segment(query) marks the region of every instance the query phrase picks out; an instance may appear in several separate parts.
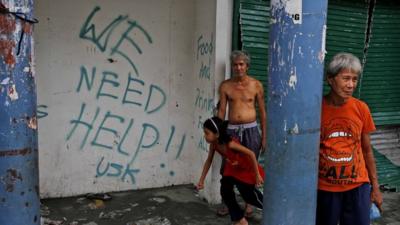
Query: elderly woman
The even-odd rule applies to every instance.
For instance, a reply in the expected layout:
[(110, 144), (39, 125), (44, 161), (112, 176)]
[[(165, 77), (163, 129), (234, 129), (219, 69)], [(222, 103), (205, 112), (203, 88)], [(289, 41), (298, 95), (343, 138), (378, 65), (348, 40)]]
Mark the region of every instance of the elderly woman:
[(370, 225), (369, 212), (372, 201), (381, 209), (382, 199), (377, 178), (376, 167), (370, 140), (369, 133), (376, 129), (368, 106), (363, 102), (351, 96), (356, 88), (362, 69), (359, 58), (349, 53), (340, 53), (334, 56), (327, 69), (327, 81), (331, 88), (330, 92), (322, 100), (321, 131), (319, 159), (319, 173), (317, 207), (317, 225)]

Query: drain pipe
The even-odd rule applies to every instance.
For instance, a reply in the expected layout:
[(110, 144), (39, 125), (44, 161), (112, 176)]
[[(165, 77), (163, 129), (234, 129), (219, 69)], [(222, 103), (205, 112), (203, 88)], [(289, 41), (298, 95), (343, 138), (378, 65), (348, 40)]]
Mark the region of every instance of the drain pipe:
[(269, 43), (269, 72), (267, 106), (267, 122), (268, 147), (265, 154), (266, 163), (265, 167), (266, 173), (264, 189), (263, 225), (306, 225), (315, 224), (318, 158), (320, 131), (320, 120), (322, 93), (323, 70), (325, 51), (325, 39), (327, 8), (327, 0), (316, 1), (312, 0), (271, 0), (271, 22)]
[(0, 224), (19, 225), (40, 225), (40, 206), (38, 172), (38, 152), (36, 106), (36, 87), (33, 66), (33, 24), (37, 22), (33, 17), (33, 0), (0, 0), (0, 27), (1, 31), (0, 40), (0, 160)]

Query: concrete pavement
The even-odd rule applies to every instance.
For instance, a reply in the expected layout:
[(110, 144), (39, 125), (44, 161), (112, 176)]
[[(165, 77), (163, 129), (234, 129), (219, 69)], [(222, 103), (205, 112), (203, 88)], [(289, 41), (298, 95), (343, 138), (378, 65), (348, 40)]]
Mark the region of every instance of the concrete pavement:
[[(171, 187), (114, 193), (109, 195), (82, 196), (59, 199), (46, 199), (42, 200), (42, 224), (51, 225), (218, 225), (226, 225), (230, 224), (229, 216), (219, 218), (216, 214), (217, 205), (211, 205), (200, 198), (191, 185), (183, 185)], [(380, 220), (373, 222), (373, 225), (400, 225), (400, 193), (391, 192), (389, 193), (384, 193), (384, 208), (385, 212)], [(255, 210), (254, 216), (248, 220), (251, 225), (262, 224), (262, 214), (260, 210)], [(102, 200), (110, 196), (110, 200)]]

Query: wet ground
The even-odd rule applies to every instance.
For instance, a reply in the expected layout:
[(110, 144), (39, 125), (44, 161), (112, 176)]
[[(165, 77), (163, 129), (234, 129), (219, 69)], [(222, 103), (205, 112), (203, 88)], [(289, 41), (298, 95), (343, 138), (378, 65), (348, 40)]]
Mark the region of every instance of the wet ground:
[[(229, 216), (222, 217), (216, 216), (216, 211), (219, 206), (209, 204), (199, 197), (191, 185), (177, 186), (164, 188), (112, 193), (105, 195), (82, 196), (59, 199), (46, 199), (42, 200), (42, 224), (53, 225), (218, 225), (226, 225), (230, 224)], [(388, 192), (384, 194), (384, 212), (381, 218), (377, 221), (373, 222), (373, 225), (400, 225), (400, 193), (396, 192)], [(249, 220), (249, 224), (255, 225), (262, 224), (262, 214), (260, 210), (256, 210), (253, 215)]]

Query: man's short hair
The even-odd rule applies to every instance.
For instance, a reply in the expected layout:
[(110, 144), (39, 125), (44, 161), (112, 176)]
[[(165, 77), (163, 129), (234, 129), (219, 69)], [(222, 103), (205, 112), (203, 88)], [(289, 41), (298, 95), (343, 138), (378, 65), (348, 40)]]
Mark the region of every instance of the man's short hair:
[(230, 58), (232, 64), (233, 62), (233, 61), (239, 58), (244, 60), (244, 62), (248, 65), (246, 66), (250, 66), (250, 56), (248, 52), (241, 50), (235, 50), (231, 53)]
[(359, 58), (352, 54), (350, 53), (342, 52), (335, 55), (330, 62), (327, 68), (326, 73), (327, 78), (332, 78), (339, 74), (343, 69), (349, 69), (353, 72), (359, 74), (363, 73), (362, 72), (362, 67)]

